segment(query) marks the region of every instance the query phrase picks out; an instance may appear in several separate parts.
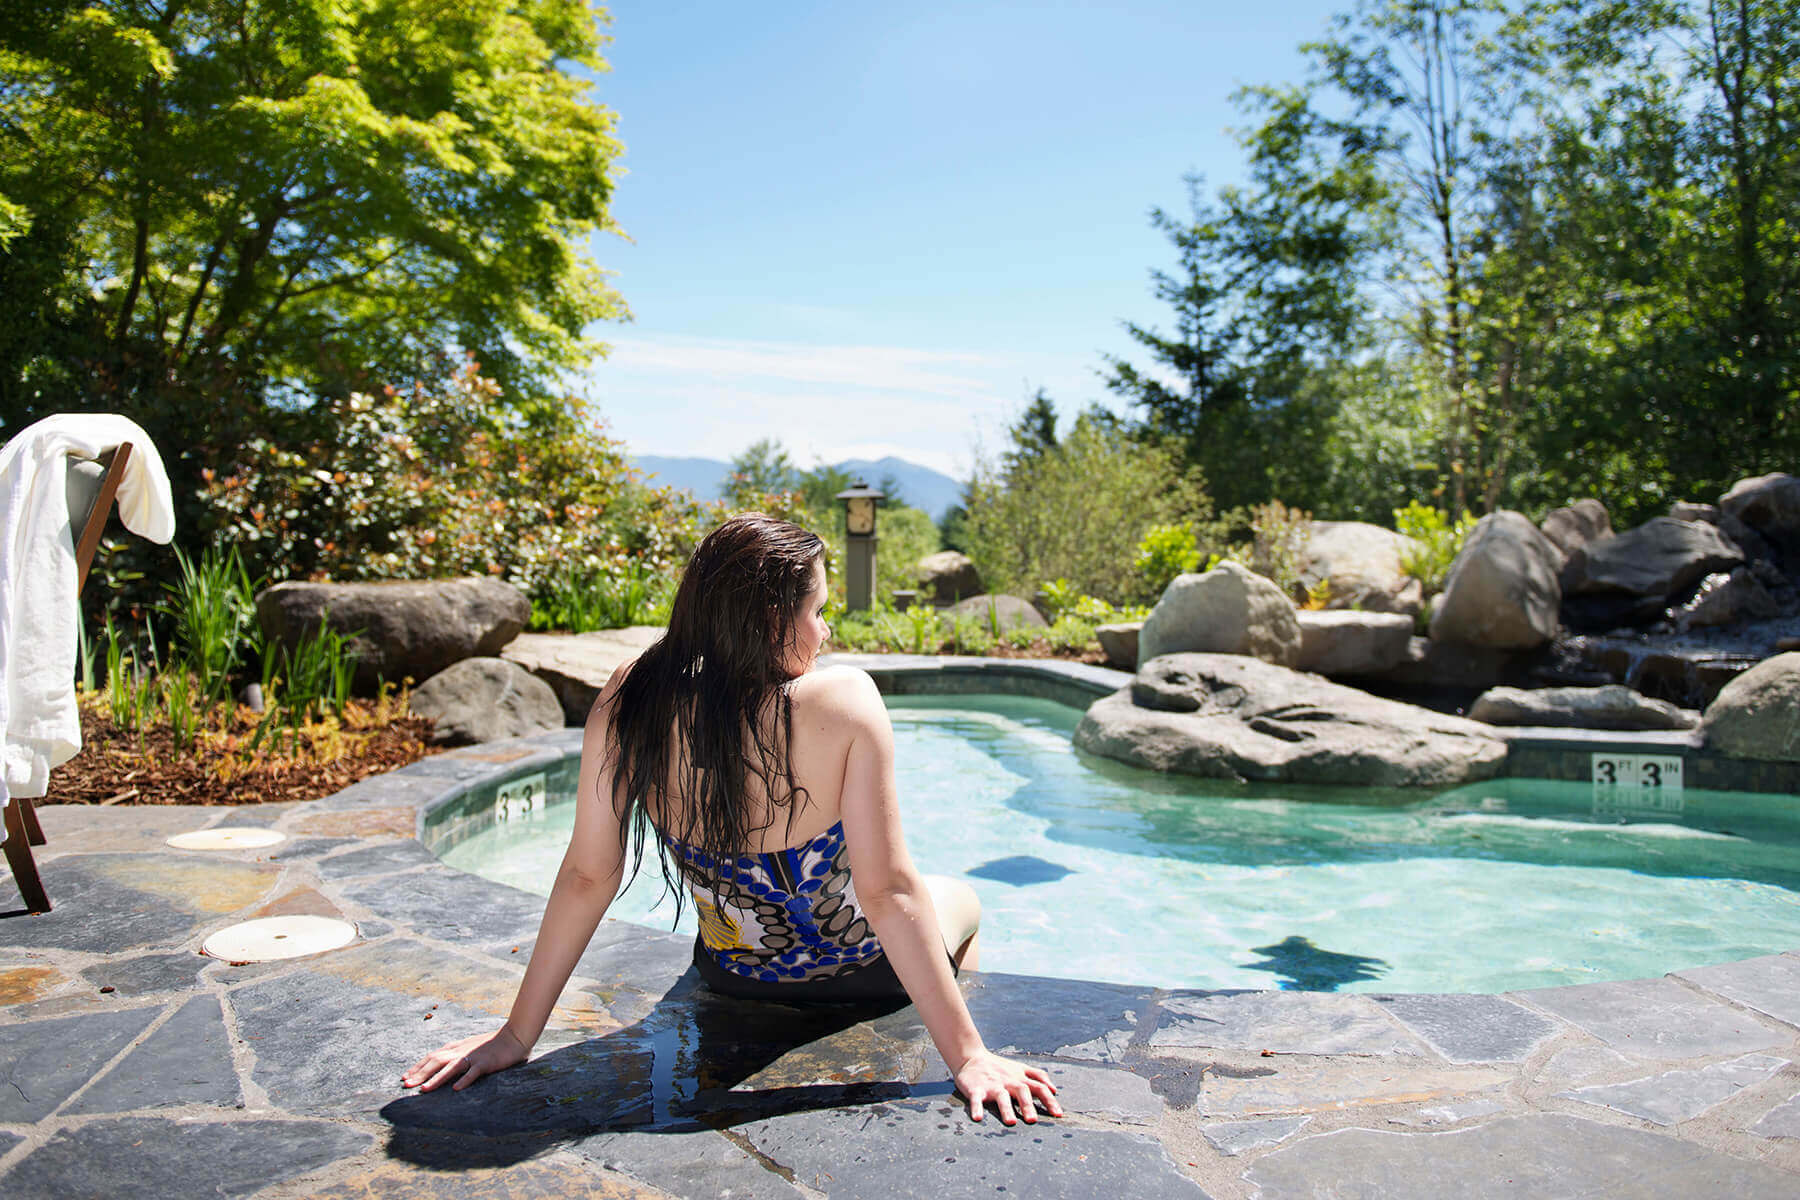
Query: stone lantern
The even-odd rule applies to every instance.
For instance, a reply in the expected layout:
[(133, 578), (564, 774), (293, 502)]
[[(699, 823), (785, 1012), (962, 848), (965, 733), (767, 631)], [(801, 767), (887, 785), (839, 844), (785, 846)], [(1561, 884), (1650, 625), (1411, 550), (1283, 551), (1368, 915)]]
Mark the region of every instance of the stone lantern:
[(878, 502), (886, 494), (870, 487), (863, 480), (855, 480), (851, 487), (835, 495), (846, 507), (847, 542), (844, 568), (846, 611), (869, 610), (875, 595), (877, 537), (876, 520)]

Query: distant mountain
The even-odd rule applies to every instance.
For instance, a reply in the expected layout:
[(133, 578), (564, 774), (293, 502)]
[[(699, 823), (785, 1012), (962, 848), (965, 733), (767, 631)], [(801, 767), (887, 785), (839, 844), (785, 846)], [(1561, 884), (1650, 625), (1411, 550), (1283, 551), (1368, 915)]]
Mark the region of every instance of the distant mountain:
[[(877, 460), (851, 459), (833, 465), (838, 469), (864, 479), (872, 486), (878, 486), (884, 476), (892, 478), (906, 504), (923, 510), (936, 519), (940, 519), (946, 510), (960, 501), (963, 484), (939, 471), (892, 456)], [(642, 455), (634, 458), (637, 469), (654, 475), (653, 484), (688, 489), (701, 500), (719, 499), (720, 485), (731, 469), (727, 461), (703, 458)]]
[(960, 482), (936, 470), (889, 455), (878, 460), (852, 459), (836, 464), (837, 468), (864, 479), (872, 486), (878, 486), (884, 476), (889, 476), (898, 485), (902, 500), (909, 506), (923, 510), (935, 520), (940, 519), (948, 508), (960, 502), (962, 490)]
[(695, 457), (636, 456), (633, 461), (638, 469), (655, 477), (649, 481), (655, 485), (686, 489), (692, 491), (698, 500), (712, 500), (720, 497), (720, 484), (730, 471), (729, 462)]

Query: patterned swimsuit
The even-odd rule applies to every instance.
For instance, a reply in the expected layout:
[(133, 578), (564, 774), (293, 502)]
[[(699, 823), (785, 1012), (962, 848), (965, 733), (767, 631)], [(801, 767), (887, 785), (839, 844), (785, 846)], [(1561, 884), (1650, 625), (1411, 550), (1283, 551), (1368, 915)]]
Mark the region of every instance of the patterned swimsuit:
[[(892, 976), (879, 942), (862, 913), (852, 884), (842, 820), (806, 844), (777, 851), (745, 854), (718, 860), (665, 834), (662, 841), (694, 871), (687, 875), (700, 926), (695, 958), (710, 986), (743, 994), (768, 995), (767, 985), (776, 985), (785, 999), (811, 990), (826, 995), (867, 967), (883, 968), (859, 980), (861, 993), (881, 975), (883, 992)], [(695, 875), (712, 880), (711, 888), (698, 881)], [(795, 984), (817, 986), (792, 990)]]

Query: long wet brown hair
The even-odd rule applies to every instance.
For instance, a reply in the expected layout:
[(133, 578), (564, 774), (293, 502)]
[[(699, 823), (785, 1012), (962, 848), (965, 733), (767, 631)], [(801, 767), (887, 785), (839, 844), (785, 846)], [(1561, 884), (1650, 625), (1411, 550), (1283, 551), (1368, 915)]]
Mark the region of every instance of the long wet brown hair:
[[(666, 633), (640, 656), (613, 697), (606, 750), (613, 781), (612, 802), (640, 867), (647, 838), (657, 848), (664, 879), (676, 896), (678, 913), (684, 896), (676, 875), (695, 870), (661, 846), (661, 833), (721, 861), (746, 852), (784, 809), (790, 829), (805, 794), (795, 781), (791, 763), (792, 708), (784, 662), (796, 622), (826, 548), (821, 539), (801, 527), (757, 512), (734, 516), (708, 535), (694, 552), (673, 602)], [(753, 777), (768, 801), (765, 821), (751, 820)]]

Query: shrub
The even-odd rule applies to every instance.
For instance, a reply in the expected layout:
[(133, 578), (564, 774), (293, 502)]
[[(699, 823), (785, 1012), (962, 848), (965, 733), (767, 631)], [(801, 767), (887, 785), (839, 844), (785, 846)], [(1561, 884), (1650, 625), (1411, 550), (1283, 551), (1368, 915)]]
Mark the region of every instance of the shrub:
[(1160, 446), (1135, 442), (1123, 432), (1083, 415), (1060, 442), (1005, 472), (983, 463), (971, 484), (963, 533), (968, 551), (992, 590), (1028, 595), (1042, 580), (1066, 578), (1083, 594), (1121, 599), (1137, 598), (1143, 588), (1136, 555), (1146, 535), (1155, 525), (1184, 524), (1198, 529), (1212, 518), (1211, 508), (1198, 475), (1183, 472), (1174, 454)]
[(666, 587), (703, 532), (723, 511), (680, 493), (645, 487), (628, 464), (622, 444), (604, 434), (588, 407), (573, 399), (557, 410), (537, 405), (529, 419), (501, 415), (497, 387), (470, 362), (440, 386), (353, 394), (326, 403), (328, 436), (295, 442), (250, 438), (228, 468), (204, 471), (204, 499), (218, 537), (239, 549), (251, 573), (315, 579), (436, 578), (465, 575), (503, 577), (539, 602), (555, 603), (578, 584), (637, 574)]
[(1251, 509), (1250, 523), (1253, 537), (1249, 567), (1273, 582), (1292, 598), (1299, 598), (1305, 595), (1300, 583), (1300, 569), (1310, 531), (1311, 513), (1285, 506), (1277, 499)]
[(1067, 579), (1058, 579), (1045, 583), (1042, 588), (1048, 620), (1053, 624), (1067, 617), (1075, 618), (1091, 625), (1144, 619), (1149, 613), (1148, 605), (1133, 605), (1117, 606), (1103, 599), (1079, 593)]
[(1427, 596), (1440, 592), (1467, 535), (1478, 519), (1472, 514), (1466, 513), (1453, 523), (1444, 511), (1412, 500), (1406, 507), (1394, 510), (1395, 525), (1398, 532), (1413, 539), (1416, 548), (1401, 554), (1401, 568), (1404, 573), (1419, 580)]
[(1140, 594), (1153, 602), (1176, 576), (1193, 571), (1200, 561), (1200, 550), (1192, 527), (1180, 524), (1164, 524), (1150, 527), (1138, 546), (1137, 567), (1140, 579)]

